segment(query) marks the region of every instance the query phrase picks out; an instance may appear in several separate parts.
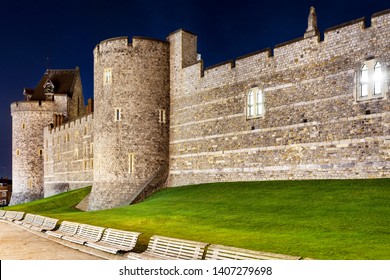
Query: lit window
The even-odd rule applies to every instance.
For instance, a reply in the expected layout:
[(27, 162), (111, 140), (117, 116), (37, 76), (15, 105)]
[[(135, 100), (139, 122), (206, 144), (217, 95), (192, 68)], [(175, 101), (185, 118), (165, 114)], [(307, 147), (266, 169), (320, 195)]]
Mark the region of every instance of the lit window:
[(264, 94), (263, 92), (260, 88), (256, 87), (250, 90), (247, 96), (247, 118), (254, 118), (263, 116), (265, 112), (264, 103)]
[(112, 72), (111, 68), (106, 68), (108, 69), (104, 69), (104, 74), (103, 78), (104, 80), (104, 84), (107, 85), (112, 83)]
[(163, 109), (159, 109), (159, 123), (166, 123), (166, 111)]
[(368, 69), (367, 65), (364, 65), (361, 70), (361, 96), (364, 97), (368, 96), (368, 80), (369, 82), (368, 75)]
[(383, 92), (381, 91), (382, 85), (382, 68), (380, 63), (379, 61), (375, 63), (374, 70), (374, 95), (379, 95)]
[(361, 67), (359, 68), (359, 72), (357, 76), (358, 82), (357, 92), (356, 96), (358, 101), (367, 100), (378, 98), (385, 96), (386, 88), (387, 87), (385, 79), (385, 73), (384, 64), (382, 64), (376, 59), (370, 59), (372, 60), (365, 61)]
[(22, 129), (25, 129), (26, 128), (26, 124), (24, 122), (22, 125)]
[(18, 148), (16, 151), (16, 156), (19, 156), (20, 154), (20, 150)]
[(250, 117), (254, 116), (254, 95), (252, 89), (248, 94), (248, 99), (247, 103), (248, 109), (248, 117)]
[(257, 92), (256, 97), (256, 113), (258, 116), (263, 114), (264, 112), (263, 95), (262, 91), (261, 90), (260, 88)]

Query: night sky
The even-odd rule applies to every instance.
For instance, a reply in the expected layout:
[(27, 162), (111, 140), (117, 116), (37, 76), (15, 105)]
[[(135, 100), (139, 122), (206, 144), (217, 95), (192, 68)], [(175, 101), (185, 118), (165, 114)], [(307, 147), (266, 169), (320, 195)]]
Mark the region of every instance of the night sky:
[(85, 100), (93, 96), (93, 48), (101, 41), (109, 38), (121, 36), (139, 36), (163, 39), (170, 33), (182, 28), (196, 34), (198, 38), (198, 52), (202, 54), (202, 58), (206, 67), (297, 38), (302, 37), (307, 27), (307, 22), (310, 6), (314, 6), (317, 12), (318, 24), (321, 34), (328, 28), (362, 17), (370, 18), (372, 14), (390, 8), (388, 0), (324, 0), (320, 1), (286, 0), (253, 1), (245, 0), (230, 1), (160, 0), (120, 0), (90, 1), (78, 0), (56, 1), (29, 0), (21, 1), (8, 1), (2, 0), (0, 6), (0, 28), (1, 32), (0, 51), (0, 177), (6, 176), (11, 177), (12, 170), (11, 163), (11, 126), (10, 103), (24, 99), (23, 88), (34, 88), (47, 68), (56, 69), (72, 69), (79, 65)]

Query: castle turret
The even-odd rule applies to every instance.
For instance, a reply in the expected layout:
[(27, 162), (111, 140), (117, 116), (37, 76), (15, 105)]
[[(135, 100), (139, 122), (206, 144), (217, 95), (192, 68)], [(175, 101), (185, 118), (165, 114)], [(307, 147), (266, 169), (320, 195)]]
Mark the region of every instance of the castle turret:
[[(35, 89), (25, 89), (24, 94), (27, 100), (16, 102), (11, 104), (12, 125), (12, 155), (13, 191), (11, 200), (11, 204), (17, 204), (38, 199), (43, 197), (44, 182), (44, 169), (43, 165), (44, 145), (44, 127), (50, 125), (59, 125), (63, 122), (69, 119), (74, 118), (85, 110), (82, 103), (81, 82), (78, 68), (75, 70), (47, 70), (38, 84)], [(82, 106), (73, 105), (81, 103)]]
[(127, 36), (104, 41), (97, 45), (94, 51), (94, 105), (95, 109), (94, 118), (95, 125), (94, 156), (94, 181), (88, 209), (95, 210), (116, 207), (130, 203), (155, 188), (160, 188), (166, 180), (168, 167), (169, 87), (169, 46), (168, 42), (137, 37), (129, 44)]

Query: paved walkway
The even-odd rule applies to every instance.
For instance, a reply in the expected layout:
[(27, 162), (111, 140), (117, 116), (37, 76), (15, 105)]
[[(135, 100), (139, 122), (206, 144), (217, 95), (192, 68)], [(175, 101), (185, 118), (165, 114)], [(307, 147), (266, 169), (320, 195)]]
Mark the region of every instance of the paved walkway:
[(53, 241), (37, 235), (12, 224), (1, 221), (0, 224), (0, 259), (3, 260), (99, 260), (101, 258), (64, 246)]

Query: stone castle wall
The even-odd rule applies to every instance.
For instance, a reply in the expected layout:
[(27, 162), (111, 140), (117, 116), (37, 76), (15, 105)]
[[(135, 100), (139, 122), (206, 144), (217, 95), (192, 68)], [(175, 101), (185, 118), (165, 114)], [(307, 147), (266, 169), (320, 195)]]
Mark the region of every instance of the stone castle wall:
[(92, 185), (93, 181), (93, 167), (94, 169), (93, 153), (94, 125), (93, 114), (88, 115), (54, 128), (45, 127), (44, 132), (44, 151), (43, 155), (44, 169), (44, 195), (45, 197), (73, 189)]
[[(373, 15), (371, 27), (365, 28), (362, 19), (325, 31), (324, 40), (320, 41), (318, 36), (302, 38), (277, 46), (272, 50), (262, 51), (203, 70), (203, 61), (193, 62), (196, 51), (193, 35), (183, 31), (168, 38), (175, 53), (184, 61), (192, 59), (192, 65), (182, 62), (183, 67), (171, 57), (171, 115), (170, 138), (170, 169), (169, 186), (173, 186), (220, 181), (337, 178), (369, 178), (390, 176), (390, 138), (389, 134), (390, 118), (389, 91), (385, 93), (383, 98), (361, 102), (356, 101), (357, 73), (364, 61), (371, 58), (380, 58), (386, 68), (390, 70), (390, 12)], [(254, 87), (261, 88), (264, 93), (265, 115), (258, 118), (246, 118), (247, 93)], [(184, 53), (180, 47), (184, 40), (190, 48)], [(389, 88), (389, 74), (385, 82)]]

